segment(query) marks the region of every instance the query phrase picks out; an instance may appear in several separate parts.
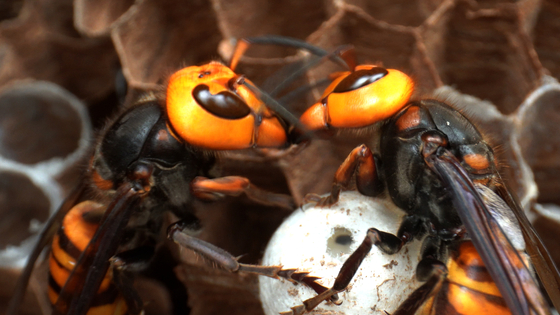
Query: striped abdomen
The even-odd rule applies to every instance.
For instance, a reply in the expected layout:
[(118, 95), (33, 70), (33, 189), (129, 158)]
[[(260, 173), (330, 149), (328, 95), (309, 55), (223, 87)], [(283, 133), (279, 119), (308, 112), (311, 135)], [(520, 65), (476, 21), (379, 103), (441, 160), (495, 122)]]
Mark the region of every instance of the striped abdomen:
[[(63, 220), (62, 225), (58, 232), (54, 238), (49, 263), (49, 289), (48, 293), (50, 301), (55, 306), (60, 292), (66, 282), (80, 255), (93, 237), (98, 227), (98, 223), (104, 210), (103, 206), (92, 201), (85, 201), (73, 207)], [(126, 304), (112, 281), (112, 272), (110, 268), (99, 288), (87, 315), (105, 314), (126, 314)], [(80, 291), (74, 294), (79, 295)]]
[(480, 256), (474, 247), (473, 242), (467, 241), (459, 244), (457, 250), (453, 256), (448, 262), (448, 275), (441, 288), (434, 298), (426, 303), (422, 314), (453, 315), (480, 315), (484, 314), (499, 315), (510, 315), (511, 313), (506, 305), (504, 300), (497, 287), (487, 270)]

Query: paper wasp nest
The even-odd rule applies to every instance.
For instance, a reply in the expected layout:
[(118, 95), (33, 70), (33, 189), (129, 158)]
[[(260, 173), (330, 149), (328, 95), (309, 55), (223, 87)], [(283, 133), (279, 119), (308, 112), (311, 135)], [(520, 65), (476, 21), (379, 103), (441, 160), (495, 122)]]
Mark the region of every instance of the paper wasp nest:
[[(170, 73), (183, 65), (200, 64), (222, 57), (228, 59), (235, 38), (272, 34), (296, 37), (330, 50), (344, 44), (354, 44), (359, 63), (377, 63), (409, 73), (417, 82), (416, 98), (438, 95), (465, 108), (497, 147), (505, 177), (518, 195), (555, 259), (560, 263), (560, 251), (557, 247), (560, 175), (560, 138), (557, 131), (560, 124), (560, 86), (556, 81), (560, 76), (560, 41), (560, 6), (555, 0), (490, 1), (462, 0), (370, 1), (361, 0), (258, 1), (80, 0), (20, 0), (0, 3), (0, 100), (5, 100), (15, 88), (38, 97), (42, 111), (54, 102), (51, 94), (35, 93), (38, 84), (19, 84), (18, 79), (48, 81), (49, 89), (59, 91), (61, 87), (87, 104), (95, 128), (99, 128), (123, 101), (122, 82), (117, 79), (121, 71), (128, 84), (128, 102), (141, 90), (159, 87)], [(75, 114), (56, 120), (58, 112), (47, 110), (36, 116), (52, 122), (43, 124), (27, 118), (30, 112), (23, 104), (8, 110), (12, 116), (0, 115), (0, 155), (3, 161), (20, 159), (16, 173), (0, 173), (0, 210), (2, 222), (11, 222), (0, 226), (1, 252), (9, 246), (18, 246), (32, 233), (23, 227), (14, 229), (12, 222), (44, 222), (47, 215), (76, 182), (79, 165), (87, 166), (86, 155), (80, 163), (67, 157), (82, 150), (81, 144), (87, 137), (87, 122)], [(367, 140), (369, 135), (343, 135), (330, 141), (316, 141), (303, 150), (284, 155), (241, 153), (228, 155), (221, 166), (227, 174), (245, 175), (262, 188), (291, 194), (299, 201), (308, 193), (324, 193), (330, 188), (334, 171), (354, 146)], [(273, 208), (265, 208), (231, 198), (223, 202), (201, 205), (199, 215), (205, 227), (201, 237), (242, 257), (241, 262), (258, 263), (268, 240), (287, 213)], [(195, 257), (183, 257), (185, 261), (174, 270), (188, 289), (188, 304), (193, 314), (262, 314), (256, 277), (231, 275), (206, 265)], [(293, 50), (276, 47), (258, 47), (250, 50), (238, 70), (259, 85), (283, 65), (298, 58)], [(311, 72), (296, 84), (308, 84), (338, 70), (327, 65)], [(14, 273), (0, 289), (0, 313), (10, 295)], [(320, 96), (319, 92), (295, 104), (290, 109), (298, 114)], [(61, 108), (78, 100), (64, 92), (66, 101), (54, 101)], [(40, 167), (60, 161), (60, 174)], [(20, 128), (27, 130), (22, 138), (6, 137)], [(57, 185), (45, 184), (34, 179), (40, 173)], [(26, 303), (28, 314), (39, 314), (33, 303)], [(48, 189), (60, 185), (56, 193)], [(22, 195), (24, 203), (15, 202)]]

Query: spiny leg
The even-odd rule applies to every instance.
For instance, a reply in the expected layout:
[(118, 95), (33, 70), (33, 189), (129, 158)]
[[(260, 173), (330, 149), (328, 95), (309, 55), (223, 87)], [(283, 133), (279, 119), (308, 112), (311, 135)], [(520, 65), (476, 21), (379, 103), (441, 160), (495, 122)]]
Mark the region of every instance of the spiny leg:
[(421, 224), (416, 217), (410, 216), (405, 218), (399, 231), (400, 238), (395, 235), (373, 228), (368, 229), (366, 236), (360, 245), (350, 256), (344, 263), (332, 287), (324, 292), (314, 297), (304, 301), (302, 305), (295, 306), (290, 311), (281, 313), (283, 315), (299, 315), (309, 312), (322, 302), (331, 299), (333, 302), (337, 299), (336, 294), (345, 290), (353, 278), (366, 256), (370, 251), (373, 245), (377, 246), (383, 252), (389, 254), (395, 254), (408, 242), (415, 236), (424, 231)]
[(284, 269), (280, 266), (264, 266), (239, 263), (235, 257), (226, 251), (212, 244), (199, 239), (190, 235), (184, 230), (190, 227), (182, 220), (171, 225), (168, 229), (168, 238), (181, 246), (192, 250), (198, 254), (228, 271), (233, 272), (242, 272), (251, 273), (277, 279), (282, 278), (286, 279), (294, 283), (301, 283), (308, 286), (320, 294), (328, 289), (317, 283), (317, 277), (308, 276), (308, 272), (298, 272), (294, 269)]
[(322, 302), (330, 299), (335, 301), (337, 297), (336, 294), (345, 290), (353, 278), (360, 266), (363, 260), (370, 251), (372, 247), (378, 240), (378, 231), (374, 229), (369, 229), (366, 236), (361, 244), (350, 256), (344, 263), (339, 272), (332, 287), (312, 298), (303, 301), (303, 304), (292, 307), (290, 311), (280, 313), (283, 315), (300, 315), (311, 311)]

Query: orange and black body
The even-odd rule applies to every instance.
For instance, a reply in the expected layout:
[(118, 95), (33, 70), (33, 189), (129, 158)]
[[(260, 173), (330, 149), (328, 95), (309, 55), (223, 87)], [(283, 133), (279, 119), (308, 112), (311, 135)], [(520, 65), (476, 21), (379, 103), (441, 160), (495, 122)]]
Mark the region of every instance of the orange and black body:
[[(362, 246), (344, 263), (334, 287), (330, 289), (332, 294), (344, 290), (373, 245), (390, 256), (399, 251), (411, 240), (424, 238), (423, 253), (416, 272), (418, 280), (428, 281), (392, 314), (479, 314), (479, 308), (505, 306), (505, 310), (517, 315), (550, 314), (549, 306), (532, 271), (534, 265), (552, 300), (558, 303), (558, 273), (547, 252), (522, 212), (506, 189), (498, 173), (492, 149), (484, 140), (481, 133), (460, 113), (445, 103), (435, 100), (410, 101), (398, 112), (382, 123), (379, 151), (375, 156), (366, 145), (361, 145), (352, 152), (336, 173), (331, 195), (317, 200), (319, 205), (327, 206), (337, 201), (339, 192), (356, 173), (356, 187), (363, 195), (374, 196), (388, 195), (392, 202), (407, 213), (400, 225), (396, 235), (370, 228)], [(471, 275), (483, 277), (491, 286), (475, 281), (466, 286), (454, 280), (467, 281), (469, 277), (459, 275), (467, 267), (455, 268), (464, 249), (460, 245), (467, 241), (476, 248), (475, 256), (479, 257), (485, 266), (485, 271)], [(520, 255), (526, 250), (532, 258), (531, 264), (524, 262)], [(485, 289), (495, 285), (494, 295), (480, 295)], [(479, 304), (467, 307), (471, 303)]]
[[(49, 272), (48, 291), (49, 299), (54, 306), (62, 289), (75, 265), (78, 261), (80, 256), (97, 231), (104, 208), (102, 205), (91, 201), (86, 201), (74, 206), (64, 218), (62, 225), (54, 237), (49, 258)], [(126, 302), (113, 281), (112, 276), (112, 270), (105, 274), (101, 285), (95, 295), (88, 311), (87, 315), (108, 314), (115, 315), (126, 314), (127, 310)]]
[(447, 263), (448, 273), (440, 291), (436, 295), (430, 309), (434, 314), (489, 314), (500, 315), (511, 314), (501, 294), (486, 268), (482, 259), (476, 251), (472, 242), (466, 241), (455, 244), (454, 248), (449, 248), (451, 257)]
[[(422, 258), (418, 265), (417, 275), (425, 281), (435, 274), (447, 274), (446, 262), (453, 263), (464, 254), (463, 243), (473, 244), (487, 271), (484, 276), (498, 287), (496, 305), (505, 304), (514, 315), (550, 314), (549, 306), (537, 280), (532, 273), (533, 265), (555, 307), (560, 307), (560, 276), (548, 253), (513, 196), (507, 189), (498, 172), (493, 151), (477, 128), (462, 114), (444, 102), (429, 99), (410, 101), (415, 83), (401, 71), (374, 66), (353, 66), (353, 62), (347, 62), (351, 71), (340, 74), (327, 88), (318, 102), (309, 108), (300, 119), (301, 123), (310, 130), (316, 130), (366, 127), (376, 123), (380, 125), (371, 147), (379, 150), (374, 153), (364, 144), (354, 149), (336, 172), (331, 194), (326, 197), (311, 195), (305, 199), (317, 202), (318, 206), (328, 206), (337, 202), (340, 191), (355, 179), (357, 189), (364, 195), (375, 197), (387, 197), (406, 213), (396, 235), (370, 228), (362, 245), (345, 262), (332, 288), (294, 308), (290, 314), (301, 314), (312, 309), (323, 300), (336, 298), (336, 294), (347, 287), (362, 261), (373, 245), (387, 254), (396, 253), (413, 239), (424, 239)], [(397, 314), (413, 314), (437, 292), (438, 298), (457, 297), (451, 277), (438, 277), (439, 287), (445, 287), (449, 294), (432, 285), (427, 296), (425, 288), (415, 293), (399, 310)], [(472, 283), (471, 291), (484, 291), (482, 283)], [(526, 251), (531, 259), (530, 263), (524, 261), (519, 254)], [(458, 312), (462, 314), (480, 314), (474, 309)], [(458, 275), (456, 269), (449, 272), (453, 279)], [(460, 256), (448, 256), (447, 252), (455, 252)], [(435, 314), (452, 314), (452, 312), (440, 311)]]
[[(91, 159), (86, 181), (64, 204), (55, 217), (51, 218), (29, 260), (7, 314), (15, 314), (35, 261), (49, 238), (54, 237), (51, 265), (49, 296), (54, 306), (54, 314), (90, 314), (99, 307), (114, 308), (117, 315), (124, 309), (123, 300), (129, 314), (139, 314), (142, 310), (142, 301), (132, 287), (132, 275), (148, 265), (160, 240), (164, 211), (171, 211), (182, 220), (173, 226), (173, 239), (182, 237), (184, 245), (196, 251), (201, 255), (233, 272), (244, 270), (234, 257), (221, 249), (186, 234), (183, 230), (194, 232), (201, 228), (198, 218), (194, 215), (193, 202), (195, 198), (211, 200), (227, 195), (235, 196), (244, 193), (257, 202), (293, 210), (294, 204), (291, 197), (259, 190), (245, 178), (236, 176), (209, 178), (209, 170), (214, 166), (217, 150), (230, 150), (260, 147), (285, 147), (287, 140), (286, 128), (282, 119), (263, 102), (250, 82), (221, 63), (211, 63), (198, 67), (187, 67), (177, 72), (168, 79), (166, 98), (147, 95), (128, 108), (113, 120), (100, 136)], [(80, 203), (82, 191), (90, 187), (96, 198)], [(89, 220), (95, 211), (95, 222)], [(62, 228), (55, 232), (62, 221)], [(276, 274), (278, 268), (269, 271)], [(98, 209), (90, 212), (91, 207)]]
[[(181, 218), (194, 224), (198, 224), (191, 205), (193, 197), (190, 184), (196, 176), (204, 176), (214, 160), (197, 150), (175, 138), (169, 130), (166, 116), (160, 102), (155, 100), (138, 103), (118, 117), (105, 132), (97, 146), (90, 166), (91, 181), (101, 197), (99, 201), (108, 211), (98, 217), (100, 228), (88, 238), (79, 240), (82, 244), (79, 248), (75, 243), (65, 245), (79, 249), (80, 253), (66, 282), (61, 276), (58, 282), (60, 293), (54, 304), (56, 312), (62, 314), (84, 314), (98, 303), (94, 302), (103, 288), (109, 286), (114, 289), (122, 289), (114, 286), (125, 280), (114, 279), (113, 264), (110, 260), (121, 255), (134, 258), (125, 260), (125, 266), (147, 266), (159, 241), (164, 211), (171, 211)], [(70, 230), (65, 234), (58, 233), (55, 237), (53, 252), (56, 258), (59, 237), (74, 235), (66, 224), (60, 231)], [(138, 306), (138, 297), (133, 293), (126, 304)], [(142, 307), (129, 309), (132, 314), (140, 312)], [(74, 207), (64, 219), (64, 224), (76, 207)]]
[(435, 314), (489, 314), (500, 315), (511, 314), (508, 309), (496, 285), (493, 281), (485, 266), (483, 261), (470, 241), (454, 243), (454, 248), (450, 248), (450, 257), (447, 262), (448, 273), (439, 292), (435, 295), (433, 303), (428, 303)]
[[(104, 304), (107, 309), (122, 304), (122, 293), (116, 302), (107, 297), (117, 298), (115, 292), (128, 293), (126, 304), (131, 314), (139, 313), (141, 309), (139, 298), (126, 283), (128, 269), (138, 270), (138, 266), (147, 266), (159, 241), (164, 211), (171, 211), (181, 218), (197, 226), (198, 222), (193, 214), (192, 203), (193, 197), (190, 184), (196, 176), (205, 175), (213, 160), (194, 148), (183, 143), (173, 136), (167, 126), (167, 120), (160, 102), (156, 100), (138, 103), (120, 115), (105, 132), (97, 146), (90, 166), (91, 182), (101, 198), (98, 202), (102, 204), (102, 208), (108, 210), (97, 215), (100, 227), (91, 235), (92, 225), (87, 236), (68, 238), (79, 234), (87, 222), (74, 220), (78, 223), (70, 226), (67, 222), (78, 215), (74, 213), (83, 204), (78, 204), (64, 217), (62, 228), (54, 237), (52, 257), (62, 256), (59, 260), (51, 260), (51, 278), (58, 281), (50, 281), (51, 287), (50, 296), (57, 314), (88, 314)], [(69, 248), (74, 248), (72, 255), (66, 258), (67, 268), (70, 258), (75, 259), (74, 268), (66, 272), (64, 278), (54, 262), (65, 263), (63, 253), (70, 253)], [(112, 260), (123, 255), (124, 271), (117, 273)], [(58, 299), (54, 299), (53, 290), (55, 285)]]
[[(445, 256), (440, 252), (448, 250), (461, 252), (458, 243), (467, 240), (473, 244), (477, 255), (483, 260), (488, 275), (487, 280), (492, 278), (511, 314), (550, 314), (549, 307), (537, 281), (532, 273), (532, 266), (522, 259), (522, 253), (526, 250), (540, 255), (530, 255), (537, 258), (549, 255), (543, 247), (539, 248), (538, 239), (522, 238), (533, 228), (523, 224), (519, 217), (524, 215), (510, 197), (498, 173), (493, 151), (476, 128), (459, 112), (444, 103), (433, 100), (423, 100), (410, 103), (396, 115), (389, 119), (382, 129), (382, 134), (379, 158), (384, 167), (378, 171), (379, 179), (385, 183), (393, 202), (408, 213), (404, 219), (396, 236), (379, 232), (379, 248), (389, 253), (397, 251), (412, 238), (426, 235), (422, 264), (432, 259), (444, 261)], [(482, 290), (484, 286), (479, 283), (472, 286), (471, 290)], [(555, 267), (551, 264), (550, 269), (558, 275)], [(457, 275), (456, 270), (450, 271), (449, 275)], [(465, 309), (464, 314), (476, 314)], [(554, 281), (555, 277), (542, 280)], [(408, 310), (402, 314), (412, 313)]]
[(425, 284), (408, 297), (393, 314), (454, 315), (481, 314), (506, 315), (512, 314), (506, 304), (499, 290), (488, 271), (482, 259), (470, 241), (455, 242), (448, 250), (449, 257), (445, 265), (442, 264), (436, 267), (430, 265), (431, 273), (429, 278), (425, 279)]

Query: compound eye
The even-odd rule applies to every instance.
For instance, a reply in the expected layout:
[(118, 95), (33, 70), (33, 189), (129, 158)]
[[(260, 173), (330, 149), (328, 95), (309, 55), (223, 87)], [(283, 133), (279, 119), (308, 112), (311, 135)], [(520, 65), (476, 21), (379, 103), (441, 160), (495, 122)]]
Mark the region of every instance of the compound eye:
[(370, 69), (366, 69), (358, 70), (353, 72), (345, 78), (337, 85), (333, 91), (335, 93), (342, 93), (352, 91), (360, 88), (370, 84), (382, 78), (388, 74), (388, 70), (384, 68), (378, 67), (374, 67)]
[(207, 85), (201, 84), (194, 88), (192, 94), (197, 103), (208, 112), (218, 117), (226, 119), (239, 119), (245, 117), (251, 113), (251, 109), (240, 97), (233, 93), (228, 91), (223, 91), (216, 94), (211, 93)]

